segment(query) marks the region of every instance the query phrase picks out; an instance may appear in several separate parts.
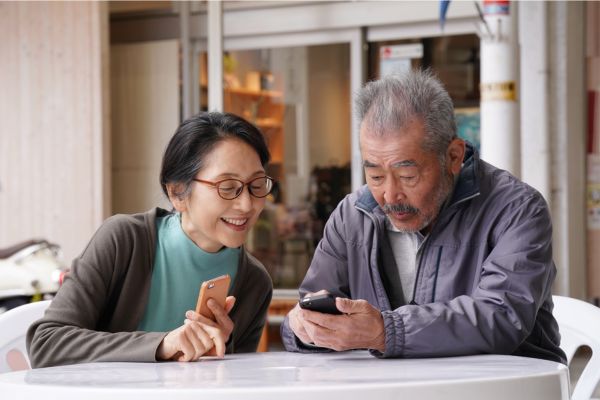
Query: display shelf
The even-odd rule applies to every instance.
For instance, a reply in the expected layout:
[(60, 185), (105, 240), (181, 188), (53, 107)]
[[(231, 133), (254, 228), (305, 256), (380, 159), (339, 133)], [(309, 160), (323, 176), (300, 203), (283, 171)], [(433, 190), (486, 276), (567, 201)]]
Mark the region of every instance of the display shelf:
[(283, 119), (285, 106), (283, 100), (283, 92), (267, 90), (253, 90), (246, 88), (224, 88), (224, 110), (241, 116), (248, 120), (257, 126), (265, 136), (272, 158), (272, 162), (281, 162), (283, 158)]
[(253, 98), (267, 97), (272, 98), (283, 98), (283, 93), (278, 91), (264, 90), (256, 91), (258, 90), (253, 90), (245, 88), (224, 88), (224, 93), (227, 94), (246, 96)]

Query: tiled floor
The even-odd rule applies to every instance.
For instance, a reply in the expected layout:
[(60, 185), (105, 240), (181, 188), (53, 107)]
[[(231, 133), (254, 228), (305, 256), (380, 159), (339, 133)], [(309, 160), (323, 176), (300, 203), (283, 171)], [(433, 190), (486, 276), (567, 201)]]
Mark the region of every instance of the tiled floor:
[[(570, 368), (571, 388), (573, 388), (577, 381), (591, 354), (589, 349), (580, 348), (576, 354), (571, 364)], [(597, 386), (593, 396), (595, 398), (600, 399), (600, 385)]]

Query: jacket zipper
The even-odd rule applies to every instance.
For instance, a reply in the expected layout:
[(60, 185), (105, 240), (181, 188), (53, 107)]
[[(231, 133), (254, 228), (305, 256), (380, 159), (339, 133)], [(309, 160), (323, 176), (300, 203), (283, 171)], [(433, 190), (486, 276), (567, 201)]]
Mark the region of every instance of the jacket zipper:
[(429, 302), (433, 303), (435, 299), (436, 288), (437, 284), (437, 280), (439, 271), (439, 267), (441, 258), (442, 248), (444, 247), (440, 246), (438, 252), (438, 254), (436, 264), (436, 270), (434, 278), (432, 293), (431, 301)]
[[(413, 291), (412, 299), (409, 304), (412, 305), (418, 305), (415, 300), (416, 296), (416, 292), (421, 272), (423, 260), (424, 257), (420, 257), (414, 284)], [(479, 195), (480, 193), (478, 192), (470, 196), (460, 200), (450, 206), (448, 206), (453, 208), (458, 205)], [(435, 294), (435, 287), (437, 283), (437, 276), (439, 269), (439, 265), (441, 253), (441, 247), (438, 254), (438, 258), (436, 268), (436, 273), (434, 283), (434, 291), (432, 297), (432, 299)], [(424, 255), (429, 246), (429, 244), (431, 241), (431, 235), (425, 244), (422, 250), (422, 255)], [(431, 230), (430, 235), (435, 231)]]

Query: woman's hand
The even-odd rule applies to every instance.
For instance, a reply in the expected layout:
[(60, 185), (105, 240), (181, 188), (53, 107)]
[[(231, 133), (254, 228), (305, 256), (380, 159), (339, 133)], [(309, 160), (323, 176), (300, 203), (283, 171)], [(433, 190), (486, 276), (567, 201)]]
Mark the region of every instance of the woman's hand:
[(186, 312), (187, 318), (182, 326), (170, 332), (164, 337), (157, 350), (157, 360), (194, 361), (204, 355), (215, 355), (222, 358), (225, 353), (226, 344), (233, 330), (234, 325), (228, 314), (233, 307), (235, 300), (234, 296), (229, 296), (226, 300), (225, 309), (210, 298), (207, 304), (215, 316), (216, 321), (213, 321), (198, 314), (193, 311)]

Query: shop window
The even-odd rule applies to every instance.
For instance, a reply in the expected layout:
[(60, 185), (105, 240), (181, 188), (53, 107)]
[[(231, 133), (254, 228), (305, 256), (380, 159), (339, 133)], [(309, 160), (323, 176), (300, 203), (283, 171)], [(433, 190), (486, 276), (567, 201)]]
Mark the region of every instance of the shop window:
[[(315, 248), (322, 235), (323, 226), (335, 206), (350, 190), (350, 144), (351, 140), (350, 89), (350, 49), (348, 44), (327, 45), (236, 51), (224, 53), (224, 110), (244, 117), (258, 126), (265, 137), (271, 153), (271, 161), (266, 172), (276, 180), (277, 184), (247, 242), (248, 249), (264, 264), (271, 276), (276, 289), (290, 289), (297, 290), (309, 266)], [(205, 110), (207, 93), (206, 56), (202, 54), (200, 64), (200, 89), (201, 107)]]
[[(480, 97), (479, 89), (480, 77), (480, 46), (478, 36), (470, 34), (419, 39), (398, 40), (370, 43), (369, 50), (369, 66), (368, 71), (369, 79), (377, 79), (383, 74), (392, 72), (395, 67), (399, 72), (404, 68), (430, 68), (442, 82), (454, 102), (458, 133), (459, 136), (469, 141), (478, 149), (480, 144), (480, 115), (479, 111)], [(398, 55), (394, 60), (389, 58)]]

